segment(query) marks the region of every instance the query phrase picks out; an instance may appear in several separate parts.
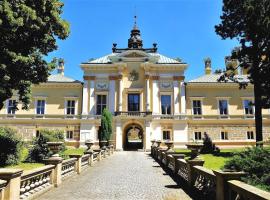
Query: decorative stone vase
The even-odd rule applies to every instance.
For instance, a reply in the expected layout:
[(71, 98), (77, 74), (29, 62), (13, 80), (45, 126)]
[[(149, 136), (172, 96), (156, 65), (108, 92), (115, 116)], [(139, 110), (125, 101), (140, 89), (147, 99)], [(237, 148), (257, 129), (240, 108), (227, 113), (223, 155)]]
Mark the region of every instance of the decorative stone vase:
[(102, 140), (101, 139), (100, 144), (101, 149), (106, 149), (107, 140), (106, 142), (106, 140)]
[(94, 145), (94, 142), (92, 140), (89, 140), (85, 141), (85, 143), (86, 147), (87, 145), (87, 150), (84, 152), (90, 152), (94, 151), (90, 148)]
[(114, 145), (114, 140), (108, 140), (108, 142), (109, 146)]
[(202, 147), (203, 147), (203, 144), (191, 143), (187, 144), (186, 143), (187, 148), (191, 150), (191, 158), (189, 159), (196, 159), (200, 158), (198, 156)]
[(161, 142), (162, 141), (158, 140), (156, 141), (157, 145), (158, 149), (159, 148), (161, 144)]
[(154, 145), (156, 141), (157, 140), (151, 140), (152, 145), (150, 146), (154, 147)]
[(173, 144), (173, 141), (167, 140), (164, 142), (167, 147), (167, 152), (173, 152), (172, 148)]
[(49, 150), (53, 152), (53, 155), (50, 157), (60, 157), (59, 154), (58, 154), (63, 143), (64, 142), (48, 142), (46, 143), (48, 146)]

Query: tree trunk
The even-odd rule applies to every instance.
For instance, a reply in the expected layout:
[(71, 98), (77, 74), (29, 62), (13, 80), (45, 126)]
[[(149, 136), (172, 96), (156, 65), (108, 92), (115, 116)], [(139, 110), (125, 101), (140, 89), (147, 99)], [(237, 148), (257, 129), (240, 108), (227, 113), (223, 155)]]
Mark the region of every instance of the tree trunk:
[(256, 135), (256, 146), (262, 146), (263, 137), (262, 124), (262, 112), (261, 95), (261, 90), (260, 85), (258, 81), (254, 81), (254, 87), (255, 105), (255, 117)]

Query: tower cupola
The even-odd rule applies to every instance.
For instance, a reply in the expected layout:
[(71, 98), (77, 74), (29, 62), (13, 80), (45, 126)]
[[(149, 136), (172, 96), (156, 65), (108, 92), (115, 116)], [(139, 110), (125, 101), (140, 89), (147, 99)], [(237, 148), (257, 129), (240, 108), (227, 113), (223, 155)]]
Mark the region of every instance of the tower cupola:
[(140, 31), (137, 25), (137, 16), (134, 16), (134, 25), (132, 30), (131, 31), (130, 38), (128, 40), (128, 48), (133, 49), (141, 49), (143, 46), (143, 40), (142, 42)]

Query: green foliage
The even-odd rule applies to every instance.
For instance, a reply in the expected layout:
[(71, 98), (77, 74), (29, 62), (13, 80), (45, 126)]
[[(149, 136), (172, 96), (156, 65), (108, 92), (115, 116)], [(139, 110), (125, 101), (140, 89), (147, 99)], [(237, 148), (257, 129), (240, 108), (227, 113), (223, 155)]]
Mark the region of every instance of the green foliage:
[(23, 146), (23, 142), (22, 142), (21, 138), (18, 137), (16, 131), (10, 128), (4, 127), (0, 127), (0, 166), (11, 165), (18, 164), (21, 158)]
[[(54, 130), (42, 129), (44, 130), (40, 130), (40, 136), (34, 139), (33, 143), (33, 147), (30, 150), (29, 155), (27, 159), (28, 162), (42, 162), (45, 158), (50, 156), (50, 152), (46, 143), (49, 142), (61, 141), (64, 142), (64, 132), (61, 130)], [(65, 145), (63, 144), (61, 148), (60, 152), (63, 152), (65, 149)]]
[(44, 58), (49, 53), (57, 49), (56, 41), (56, 37), (60, 39), (66, 39), (69, 34), (69, 24), (61, 18), (63, 3), (58, 0), (1, 0), (0, 3), (0, 72), (0, 110), (3, 106), (3, 102), (12, 96), (12, 91), (14, 90), (18, 91), (19, 99), (23, 104), (23, 109), (28, 109), (30, 101), (31, 90), (30, 89), (31, 84), (36, 84), (47, 81), (47, 77), (56, 64), (56, 60), (49, 64)]
[[(228, 38), (232, 39), (234, 38), (238, 40), (240, 47), (235, 48), (232, 52), (232, 55), (226, 58), (230, 63), (233, 59), (238, 61), (237, 66), (236, 67), (244, 69), (248, 71), (248, 78), (252, 84), (254, 84), (255, 107), (256, 133), (256, 141), (258, 142), (263, 141), (262, 132), (262, 114), (261, 112), (262, 108), (270, 108), (270, 50), (270, 5), (269, 0), (238, 0), (237, 3), (233, 0), (223, 0), (223, 13), (221, 17), (221, 23), (215, 27), (216, 33), (224, 39)], [(240, 84), (240, 88), (245, 88), (248, 83), (238, 79), (235, 75), (235, 66), (229, 65), (226, 72), (221, 76), (219, 80), (222, 81), (232, 80)]]
[(251, 147), (253, 148), (248, 148), (244, 151), (235, 153), (235, 154), (231, 160), (227, 161), (224, 167), (226, 169), (230, 169), (239, 171), (243, 171), (247, 173), (247, 175), (243, 180), (248, 183), (254, 185), (258, 185), (262, 187), (262, 188), (270, 191), (270, 167), (269, 169), (270, 163), (270, 150), (268, 146), (268, 148), (258, 147)]
[(203, 148), (202, 146), (201, 153), (204, 154), (216, 154), (220, 152), (220, 149), (217, 147), (215, 145), (212, 141), (212, 140), (207, 133), (204, 133), (203, 142)]
[(102, 112), (101, 122), (100, 133), (100, 138), (101, 140), (105, 140), (107, 141), (111, 139), (112, 131), (112, 116), (110, 112), (105, 108)]

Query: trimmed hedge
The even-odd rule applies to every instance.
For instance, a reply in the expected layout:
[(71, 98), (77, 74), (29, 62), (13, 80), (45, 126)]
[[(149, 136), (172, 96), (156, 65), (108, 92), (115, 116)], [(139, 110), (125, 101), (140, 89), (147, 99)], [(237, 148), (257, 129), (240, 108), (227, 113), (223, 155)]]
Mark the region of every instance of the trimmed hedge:
[(0, 166), (13, 165), (18, 164), (20, 161), (22, 153), (23, 146), (23, 142), (19, 136), (18, 136), (16, 131), (13, 129), (6, 127), (0, 127)]

